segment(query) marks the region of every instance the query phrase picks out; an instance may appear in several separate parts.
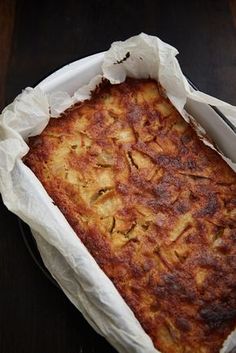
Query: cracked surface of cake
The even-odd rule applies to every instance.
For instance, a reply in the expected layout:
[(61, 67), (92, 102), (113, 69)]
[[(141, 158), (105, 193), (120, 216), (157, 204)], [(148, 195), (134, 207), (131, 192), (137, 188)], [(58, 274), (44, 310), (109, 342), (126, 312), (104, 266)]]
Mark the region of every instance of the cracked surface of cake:
[(124, 83), (112, 85), (105, 80), (93, 93), (91, 99), (73, 106), (57, 119), (52, 119), (42, 134), (29, 140), (30, 151), (23, 161), (31, 168), (94, 258), (114, 284), (158, 349), (164, 353), (217, 353), (228, 335), (236, 325), (236, 178), (234, 173), (217, 153), (202, 143), (190, 125), (186, 123), (164, 94), (161, 86), (152, 79), (142, 80), (128, 78)]

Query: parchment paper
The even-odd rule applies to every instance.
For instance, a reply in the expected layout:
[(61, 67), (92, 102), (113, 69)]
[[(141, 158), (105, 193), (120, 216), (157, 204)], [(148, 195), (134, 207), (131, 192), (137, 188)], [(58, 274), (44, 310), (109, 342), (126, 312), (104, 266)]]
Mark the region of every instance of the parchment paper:
[[(37, 88), (28, 88), (20, 95), (2, 113), (0, 120), (0, 191), (4, 202), (7, 207), (26, 222), (32, 229), (44, 262), (67, 296), (82, 313), (96, 331), (104, 336), (120, 353), (153, 353), (158, 352), (154, 347), (150, 338), (143, 330), (131, 311), (112, 284), (83, 245), (57, 207), (54, 205), (39, 181), (27, 166), (20, 160), (28, 152), (27, 137), (39, 134), (48, 123), (50, 115), (55, 117), (75, 102), (89, 98), (90, 92), (101, 81), (102, 77), (108, 78), (113, 85), (125, 80), (126, 76), (141, 78), (151, 77), (161, 82), (169, 98), (186, 120), (190, 119), (184, 110), (187, 97), (199, 102), (213, 104), (219, 108), (223, 107), (225, 112), (232, 123), (236, 124), (236, 107), (232, 106), (213, 97), (192, 90), (182, 72), (176, 58), (178, 51), (158, 38), (142, 33), (123, 42), (115, 42), (105, 54), (102, 70), (103, 74), (96, 77), (86, 86), (79, 88), (72, 97), (66, 92), (55, 92), (49, 96)], [(222, 353), (229, 352), (236, 344), (235, 332), (225, 343)]]

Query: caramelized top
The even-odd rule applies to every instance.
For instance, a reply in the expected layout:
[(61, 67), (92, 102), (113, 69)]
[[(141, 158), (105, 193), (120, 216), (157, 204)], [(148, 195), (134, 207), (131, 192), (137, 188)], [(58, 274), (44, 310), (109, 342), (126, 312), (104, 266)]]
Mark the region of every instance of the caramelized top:
[(96, 90), (90, 99), (69, 109), (61, 118), (51, 120), (41, 135), (30, 140), (30, 151), (24, 161), (34, 172), (101, 267), (110, 278), (133, 311), (146, 332), (150, 335), (155, 346), (164, 353), (216, 353), (236, 324), (236, 176), (218, 154), (200, 141), (191, 126), (187, 124), (165, 96), (159, 84), (150, 79), (146, 80), (127, 79), (123, 84), (113, 85), (105, 81)]

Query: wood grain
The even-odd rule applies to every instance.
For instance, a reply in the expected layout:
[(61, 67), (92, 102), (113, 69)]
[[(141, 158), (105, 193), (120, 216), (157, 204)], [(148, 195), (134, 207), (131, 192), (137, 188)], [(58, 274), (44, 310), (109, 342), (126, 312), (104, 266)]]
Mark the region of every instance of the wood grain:
[(229, 0), (229, 4), (231, 13), (232, 15), (234, 26), (236, 29), (236, 0)]
[(5, 87), (8, 68), (9, 59), (11, 51), (12, 38), (14, 26), (15, 14), (15, 5), (16, 5), (14, 0), (0, 0), (0, 44), (1, 42), (0, 49), (0, 106), (1, 111), (5, 104)]

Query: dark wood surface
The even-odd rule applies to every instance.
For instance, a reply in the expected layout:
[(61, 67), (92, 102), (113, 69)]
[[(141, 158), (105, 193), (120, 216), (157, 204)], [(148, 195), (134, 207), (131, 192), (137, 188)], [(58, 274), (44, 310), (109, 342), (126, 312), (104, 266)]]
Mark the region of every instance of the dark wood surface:
[[(0, 0), (0, 108), (11, 102), (18, 93), (26, 86), (33, 86), (49, 74), (67, 63), (91, 54), (108, 49), (112, 41), (124, 39), (141, 32), (156, 35), (179, 49), (179, 59), (184, 73), (202, 90), (236, 105), (236, 1), (213, 0), (189, 1), (100, 1), (79, 0), (55, 1), (28, 1)], [(31, 257), (22, 239), (16, 217), (0, 203), (0, 353), (71, 353), (116, 352), (102, 337), (94, 332), (65, 296), (44, 276)]]

